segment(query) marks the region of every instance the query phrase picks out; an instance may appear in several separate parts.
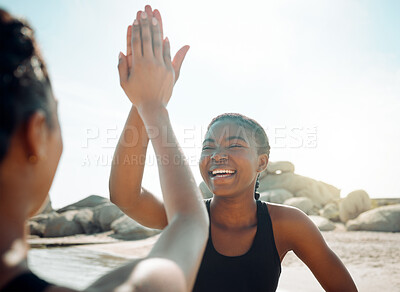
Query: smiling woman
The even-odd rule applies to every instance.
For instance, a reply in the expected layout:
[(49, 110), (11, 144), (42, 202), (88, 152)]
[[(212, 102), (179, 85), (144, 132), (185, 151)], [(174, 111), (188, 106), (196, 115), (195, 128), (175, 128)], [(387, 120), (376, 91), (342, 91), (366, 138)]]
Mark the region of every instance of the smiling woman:
[[(325, 291), (358, 291), (349, 273), (340, 260), (326, 244), (318, 229), (304, 213), (296, 208), (259, 201), (256, 192), (258, 175), (267, 168), (270, 149), (267, 136), (261, 126), (256, 121), (239, 114), (225, 114), (217, 117), (210, 124), (204, 140), (199, 166), (203, 179), (213, 194), (213, 198), (205, 202), (210, 218), (209, 238), (193, 291), (276, 291), (281, 270), (281, 262), (289, 251), (293, 251), (311, 270)], [(111, 199), (123, 209), (132, 218), (149, 227), (160, 228), (167, 226), (166, 214), (163, 204), (153, 194), (142, 188), (140, 179), (130, 180), (123, 176), (127, 171), (122, 172), (120, 166), (114, 164), (110, 179), (110, 187)], [(131, 172), (139, 173), (143, 171), (143, 164), (128, 165)], [(132, 149), (130, 155), (142, 155), (146, 148), (141, 148), (140, 151)], [(119, 145), (115, 157), (121, 155), (121, 145)], [(140, 126), (137, 119), (136, 124), (130, 120), (130, 126)]]
[[(229, 156), (227, 152), (232, 151), (237, 155), (244, 154), (253, 155), (253, 158), (261, 154), (261, 160), (260, 170), (264, 170), (268, 162), (268, 158), (270, 151), (270, 147), (267, 135), (262, 127), (256, 121), (242, 115), (230, 113), (217, 116), (211, 121), (208, 127), (206, 136), (203, 145), (200, 161), (200, 171), (205, 182), (212, 182), (214, 186), (224, 181), (219, 178), (232, 178), (237, 175), (238, 169), (221, 169), (218, 164), (207, 166), (212, 161), (227, 159)], [(255, 191), (255, 200), (259, 199), (259, 195), (257, 192), (259, 174), (257, 177)], [(223, 141), (216, 141), (216, 137), (224, 137)], [(251, 152), (252, 148), (256, 150), (256, 154)], [(218, 147), (223, 147), (223, 151), (219, 151)], [(219, 158), (220, 155), (225, 155), (225, 158)], [(209, 166), (208, 175), (205, 172)], [(228, 122), (234, 120), (234, 124)], [(241, 172), (239, 175), (243, 175)]]

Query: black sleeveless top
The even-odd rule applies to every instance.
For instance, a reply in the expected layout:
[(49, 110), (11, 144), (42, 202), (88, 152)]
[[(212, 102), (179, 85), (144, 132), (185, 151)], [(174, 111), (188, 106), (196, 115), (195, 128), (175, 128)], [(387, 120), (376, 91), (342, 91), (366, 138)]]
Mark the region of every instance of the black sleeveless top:
[[(211, 223), (210, 225), (209, 238), (193, 290), (195, 292), (247, 292), (276, 291), (281, 270), (281, 266), (280, 259), (275, 244), (271, 220), (266, 203), (257, 200), (257, 231), (253, 243), (248, 252), (239, 256), (224, 256), (216, 251), (213, 245), (211, 237)], [(207, 209), (210, 217), (210, 204), (211, 200), (206, 200)]]
[(42, 292), (50, 286), (51, 286), (51, 284), (41, 279), (31, 272), (27, 272), (19, 275), (12, 280), (8, 283), (0, 291), (1, 292)]

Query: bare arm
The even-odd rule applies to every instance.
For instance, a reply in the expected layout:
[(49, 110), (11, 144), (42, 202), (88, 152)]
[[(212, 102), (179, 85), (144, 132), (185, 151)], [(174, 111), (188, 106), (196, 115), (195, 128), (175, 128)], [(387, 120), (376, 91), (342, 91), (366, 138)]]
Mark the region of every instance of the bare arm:
[[(115, 152), (110, 177), (109, 185), (111, 201), (117, 205), (123, 212), (141, 224), (151, 228), (163, 229), (168, 224), (165, 209), (162, 201), (142, 187), (142, 181), (146, 155), (149, 140), (142, 120), (134, 105), (131, 110), (122, 133)], [(182, 63), (189, 48), (188, 46), (184, 46), (177, 52), (172, 63), (175, 74), (175, 83), (179, 76)], [(127, 56), (121, 56), (123, 61), (127, 63), (129, 71), (132, 67), (132, 26), (129, 25), (127, 35)], [(146, 6), (145, 11), (147, 13), (149, 22), (155, 17), (158, 21), (161, 34), (161, 39), (163, 39), (163, 32), (161, 15), (158, 10), (152, 11), (151, 6)], [(140, 10), (137, 14), (137, 18), (140, 22)], [(168, 96), (166, 102), (170, 101)]]
[[(141, 24), (136, 20), (132, 28), (132, 71), (124, 58), (120, 58), (119, 69), (121, 84), (129, 99), (136, 105), (156, 154), (165, 208), (169, 224), (160, 237), (147, 258), (141, 261), (131, 263), (105, 276), (89, 287), (87, 291), (107, 291), (117, 289), (123, 291), (189, 291), (193, 287), (208, 235), (208, 218), (203, 201), (187, 162), (173, 132), (166, 105), (172, 93), (174, 82), (174, 71), (170, 57), (170, 48), (168, 40), (163, 43), (161, 37), (159, 23), (153, 19), (151, 24), (145, 14), (141, 19)], [(160, 265), (164, 265), (165, 269), (160, 269)]]
[(160, 199), (141, 187), (147, 149), (149, 140), (141, 118), (135, 106), (132, 106), (114, 155), (109, 184), (110, 190), (110, 200), (114, 203), (126, 214), (141, 224), (153, 228), (162, 229), (168, 224), (164, 206)]
[(293, 250), (296, 255), (308, 266), (326, 292), (340, 291), (344, 292), (349, 291), (357, 291), (356, 286), (350, 274), (344, 265), (334, 252), (329, 248), (317, 227), (314, 224), (302, 211), (294, 208), (284, 207), (285, 219), (280, 229), (284, 234), (289, 245), (289, 250)]

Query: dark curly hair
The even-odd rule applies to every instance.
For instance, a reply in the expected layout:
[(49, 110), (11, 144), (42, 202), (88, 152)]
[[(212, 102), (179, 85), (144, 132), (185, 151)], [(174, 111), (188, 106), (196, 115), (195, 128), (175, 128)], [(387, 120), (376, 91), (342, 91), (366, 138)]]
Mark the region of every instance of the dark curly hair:
[[(256, 144), (258, 154), (266, 154), (269, 158), (270, 150), (270, 146), (268, 138), (264, 129), (259, 123), (252, 119), (248, 117), (241, 114), (235, 113), (226, 113), (218, 116), (213, 119), (210, 123), (207, 128), (207, 133), (213, 124), (219, 121), (223, 121), (228, 120), (232, 121), (241, 126), (251, 131), (252, 136)], [(257, 177), (255, 188), (255, 199), (258, 200), (260, 195), (257, 191), (259, 184), (259, 174)]]
[(41, 110), (45, 113), (48, 126), (52, 128), (51, 117), (51, 111), (49, 105), (49, 94), (51, 91), (51, 86), (45, 64), (42, 58), (35, 40), (32, 28), (23, 20), (17, 19), (4, 10), (0, 9), (0, 163), (4, 158), (8, 150), (11, 138), (18, 127), (27, 121), (34, 112)]

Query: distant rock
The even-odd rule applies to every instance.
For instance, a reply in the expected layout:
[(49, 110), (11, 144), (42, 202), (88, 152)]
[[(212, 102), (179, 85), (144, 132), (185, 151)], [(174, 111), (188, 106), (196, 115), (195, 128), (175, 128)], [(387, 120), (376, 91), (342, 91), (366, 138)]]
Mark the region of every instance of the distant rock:
[(45, 214), (43, 213), (30, 218), (28, 222), (28, 226), (30, 234), (32, 235), (36, 235), (42, 237), (44, 234), (47, 225), (49, 221), (59, 216), (59, 214), (55, 212), (50, 212), (52, 213), (47, 213)]
[(270, 161), (267, 166), (266, 172), (268, 173), (275, 174), (288, 173), (286, 172), (293, 173), (294, 173), (295, 168), (294, 164), (288, 161), (280, 161), (274, 162)]
[(339, 214), (339, 208), (337, 204), (335, 203), (328, 203), (328, 204), (324, 206), (324, 208), (319, 211), (320, 216), (336, 222), (340, 221)]
[(102, 231), (101, 227), (95, 224), (94, 217), (94, 213), (92, 209), (86, 208), (84, 209), (80, 209), (76, 214), (74, 218), (74, 221), (80, 224), (86, 234), (92, 234), (97, 233)]
[(308, 198), (304, 197), (292, 197), (294, 198), (290, 198), (284, 201), (284, 205), (295, 207), (301, 210), (307, 214), (312, 210), (314, 205), (312, 201)]
[(285, 200), (286, 200), (293, 197), (293, 194), (292, 194), (288, 191), (284, 189), (275, 189), (271, 190), (260, 193), (260, 200), (273, 203), (279, 204), (283, 204)]
[(34, 235), (42, 237), (45, 231), (46, 226), (45, 224), (41, 224), (37, 222), (33, 221), (28, 221), (29, 234), (32, 235)]
[(111, 228), (115, 233), (115, 238), (131, 239), (129, 240), (138, 239), (143, 239), (154, 235), (160, 233), (160, 230), (155, 229), (151, 229), (141, 225), (126, 215), (124, 215), (117, 219), (111, 224)]
[(340, 190), (333, 186), (326, 183), (292, 173), (271, 174), (264, 171), (260, 177), (260, 184), (259, 191), (261, 192), (268, 191), (274, 189), (286, 189), (297, 197), (307, 197), (312, 200), (316, 207), (321, 208), (328, 203), (336, 200), (340, 198)]
[(75, 203), (66, 206), (62, 208), (57, 210), (58, 213), (62, 213), (66, 211), (73, 210), (78, 210), (84, 208), (90, 208), (98, 206), (103, 204), (110, 203), (109, 199), (96, 195), (91, 195)]
[(335, 229), (336, 227), (336, 225), (332, 222), (324, 217), (311, 215), (309, 217), (318, 228), (321, 231), (330, 231)]
[(101, 227), (102, 231), (109, 231), (111, 228), (111, 223), (120, 217), (124, 215), (124, 213), (115, 205), (111, 203), (107, 203), (93, 208), (93, 217), (94, 221), (97, 226)]
[(84, 233), (82, 226), (74, 220), (75, 214), (76, 216), (77, 211), (67, 211), (53, 218), (47, 222), (43, 236), (46, 237), (60, 237)]
[(371, 209), (371, 200), (368, 194), (363, 190), (357, 190), (348, 194), (344, 199), (340, 201), (339, 206), (339, 217), (342, 222), (346, 222), (351, 219), (355, 218), (362, 213)]
[(347, 230), (352, 231), (356, 230), (371, 231), (394, 232), (400, 232), (400, 204), (392, 205), (381, 207), (370, 210), (359, 215), (356, 219), (350, 220), (346, 223)]

